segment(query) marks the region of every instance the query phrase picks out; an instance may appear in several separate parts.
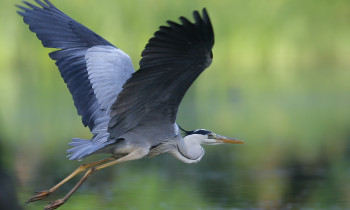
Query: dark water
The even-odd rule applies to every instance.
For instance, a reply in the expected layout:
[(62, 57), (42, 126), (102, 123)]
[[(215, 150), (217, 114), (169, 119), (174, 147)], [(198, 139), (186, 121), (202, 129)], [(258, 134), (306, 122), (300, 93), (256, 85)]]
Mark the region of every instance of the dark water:
[[(169, 156), (164, 156), (156, 158), (136, 161), (123, 164), (107, 169), (98, 172), (88, 179), (82, 186), (61, 209), (189, 209), (344, 209), (349, 208), (349, 172), (340, 178), (336, 176), (325, 162), (320, 161), (319, 164), (306, 165), (295, 163), (290, 163), (279, 168), (261, 170), (257, 171), (244, 167), (237, 166), (204, 158), (203, 163), (189, 165), (181, 163)], [(36, 209), (44, 207), (50, 201), (64, 196), (78, 179), (74, 179), (45, 200), (23, 206), (23, 202), (30, 197), (33, 190), (43, 190), (62, 179), (61, 174), (68, 174), (68, 167), (66, 172), (59, 172), (60, 175), (44, 174), (39, 175), (28, 185), (24, 187), (18, 187), (18, 201), (24, 209)]]

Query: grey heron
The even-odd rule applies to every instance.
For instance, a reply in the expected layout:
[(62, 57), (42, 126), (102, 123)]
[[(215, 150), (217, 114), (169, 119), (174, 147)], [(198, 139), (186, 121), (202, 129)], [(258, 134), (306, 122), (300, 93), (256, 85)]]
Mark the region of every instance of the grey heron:
[[(87, 156), (99, 153), (107, 153), (113, 155), (108, 158), (80, 166), (62, 181), (50, 189), (36, 193), (28, 202), (40, 200), (49, 195), (73, 177), (86, 170), (85, 174), (64, 198), (51, 202), (45, 209), (55, 209), (62, 205), (88, 177), (96, 171), (118, 163), (142, 158), (148, 156), (154, 156), (164, 153), (169, 153), (185, 163), (195, 163), (201, 160), (205, 152), (201, 145), (212, 145), (226, 143), (243, 143), (243, 141), (219, 135), (204, 129), (199, 129), (192, 131), (186, 131), (176, 124), (176, 118), (179, 105), (185, 93), (197, 77), (211, 64), (214, 35), (210, 19), (206, 10), (193, 12), (194, 22), (189, 21), (186, 17), (180, 17), (180, 23), (167, 20), (167, 26), (160, 26), (149, 41), (141, 54), (140, 67), (138, 71), (134, 71), (130, 57), (125, 53), (86, 27), (76, 21), (58, 9), (48, 0), (35, 0), (38, 6), (25, 1), (23, 6), (17, 5), (20, 14), (25, 22), (41, 41), (44, 47), (57, 49), (49, 54), (50, 58), (54, 60), (73, 98), (78, 113), (82, 118), (82, 123), (91, 130), (92, 136), (90, 140), (75, 138), (69, 143), (72, 147), (68, 151), (70, 160), (80, 160)], [(180, 130), (184, 132), (183, 137)]]

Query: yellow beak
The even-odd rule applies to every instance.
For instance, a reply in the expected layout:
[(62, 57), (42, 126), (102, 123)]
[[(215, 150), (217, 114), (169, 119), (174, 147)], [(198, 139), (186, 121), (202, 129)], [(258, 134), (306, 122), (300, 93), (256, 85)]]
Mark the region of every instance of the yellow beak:
[(219, 141), (224, 143), (237, 144), (245, 143), (244, 141), (240, 140), (227, 137), (218, 135), (216, 135), (215, 139)]

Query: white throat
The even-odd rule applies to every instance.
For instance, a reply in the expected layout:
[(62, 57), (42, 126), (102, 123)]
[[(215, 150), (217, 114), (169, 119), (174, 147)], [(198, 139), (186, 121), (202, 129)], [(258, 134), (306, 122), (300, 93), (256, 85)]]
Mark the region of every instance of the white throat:
[(178, 141), (177, 142), (177, 149), (172, 152), (173, 155), (178, 159), (186, 163), (195, 163), (199, 161), (200, 161), (204, 154), (204, 148), (199, 144), (204, 141), (204, 136), (195, 134), (196, 135), (189, 135)]

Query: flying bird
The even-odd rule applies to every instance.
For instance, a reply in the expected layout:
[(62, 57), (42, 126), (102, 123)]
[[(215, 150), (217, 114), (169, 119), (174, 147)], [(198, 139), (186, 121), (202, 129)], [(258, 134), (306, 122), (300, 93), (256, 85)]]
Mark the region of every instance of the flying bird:
[(90, 140), (75, 138), (69, 143), (72, 147), (68, 151), (70, 160), (81, 160), (87, 156), (99, 153), (112, 154), (109, 158), (86, 164), (80, 166), (62, 181), (50, 189), (39, 192), (26, 202), (31, 202), (43, 199), (79, 173), (87, 171), (81, 179), (63, 198), (50, 203), (45, 209), (54, 209), (64, 204), (79, 186), (93, 173), (109, 166), (123, 162), (166, 153), (170, 153), (178, 159), (186, 163), (195, 163), (201, 160), (205, 152), (201, 145), (213, 145), (225, 143), (243, 143), (243, 141), (219, 135), (204, 129), (189, 131), (183, 129), (175, 122), (179, 105), (185, 93), (195, 80), (212, 62), (212, 48), (214, 44), (214, 35), (211, 22), (206, 9), (193, 12), (194, 22), (189, 21), (186, 17), (180, 17), (180, 22), (167, 21), (167, 25), (159, 27), (147, 44), (141, 55), (140, 66), (139, 70), (135, 71), (129, 56), (97, 34), (59, 10), (48, 0), (35, 0), (37, 6), (25, 1), (23, 6), (17, 5), (25, 23), (29, 25), (29, 29), (37, 35), (44, 47), (57, 49), (49, 54), (50, 58), (55, 61), (62, 77), (72, 95), (77, 112), (82, 118), (82, 123), (91, 130), (92, 136)]

